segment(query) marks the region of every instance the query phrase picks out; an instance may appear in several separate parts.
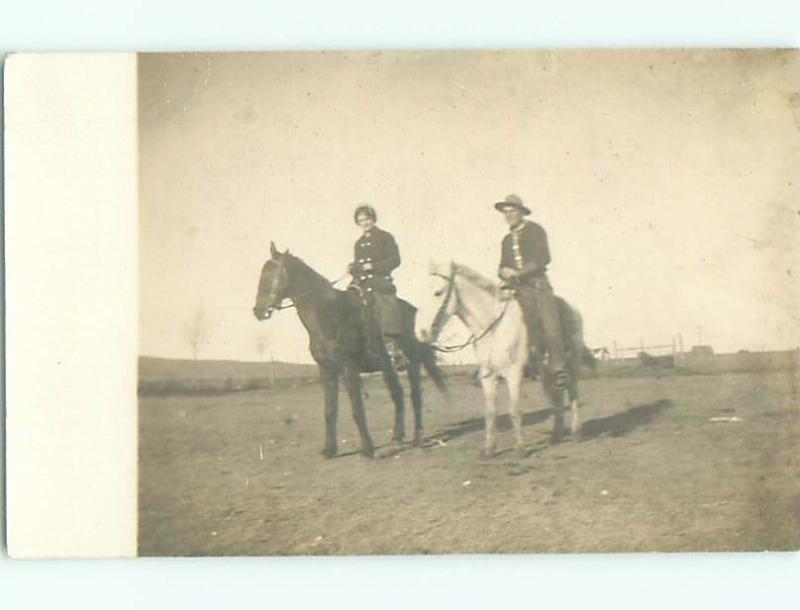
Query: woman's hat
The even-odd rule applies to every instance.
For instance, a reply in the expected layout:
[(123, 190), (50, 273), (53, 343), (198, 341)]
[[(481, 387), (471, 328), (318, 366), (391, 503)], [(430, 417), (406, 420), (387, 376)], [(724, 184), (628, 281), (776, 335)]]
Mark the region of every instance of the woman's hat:
[(354, 221), (358, 224), (358, 216), (361, 214), (365, 214), (370, 217), (371, 217), (374, 222), (377, 222), (377, 214), (374, 208), (369, 204), (364, 203), (358, 206), (354, 213)]
[(531, 210), (525, 206), (521, 198), (514, 194), (509, 194), (503, 201), (497, 202), (494, 205), (498, 211), (504, 211), (508, 209), (518, 209), (523, 215), (527, 215), (531, 214)]

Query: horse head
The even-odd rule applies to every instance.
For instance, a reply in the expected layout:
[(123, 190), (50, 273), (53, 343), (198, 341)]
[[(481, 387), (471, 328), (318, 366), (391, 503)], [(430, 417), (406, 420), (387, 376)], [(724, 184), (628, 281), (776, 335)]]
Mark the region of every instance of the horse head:
[(276, 308), (277, 310), (281, 303), (288, 295), (290, 280), (287, 264), (290, 259), (288, 250), (280, 253), (272, 241), (270, 247), (270, 257), (263, 266), (261, 271), (253, 314), (259, 320), (268, 319)]

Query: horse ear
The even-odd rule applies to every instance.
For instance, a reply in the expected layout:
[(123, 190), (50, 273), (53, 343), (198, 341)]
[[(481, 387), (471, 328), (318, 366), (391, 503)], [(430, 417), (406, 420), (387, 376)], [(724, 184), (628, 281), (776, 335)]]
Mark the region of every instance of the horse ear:
[(270, 246), (270, 250), (271, 258), (276, 259), (280, 254), (278, 250), (275, 245), (274, 241), (271, 241)]

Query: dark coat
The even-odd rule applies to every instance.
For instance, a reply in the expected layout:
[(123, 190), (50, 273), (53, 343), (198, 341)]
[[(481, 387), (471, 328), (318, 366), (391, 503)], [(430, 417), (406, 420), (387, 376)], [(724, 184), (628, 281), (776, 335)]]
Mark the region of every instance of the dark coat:
[[(369, 293), (374, 292), (393, 295), (397, 293), (391, 275), (392, 271), (398, 267), (401, 261), (398, 247), (392, 235), (374, 226), (370, 231), (364, 233), (356, 242), (354, 247), (353, 276), (353, 282)], [(366, 263), (372, 263), (372, 269), (367, 271), (363, 268)]]
[(535, 264), (535, 271), (520, 278), (520, 281), (524, 282), (529, 279), (545, 276), (547, 267), (551, 261), (546, 232), (540, 225), (530, 221), (523, 221), (520, 225), (512, 229), (504, 238), (502, 242), (500, 267), (507, 267), (519, 270), (530, 264)]

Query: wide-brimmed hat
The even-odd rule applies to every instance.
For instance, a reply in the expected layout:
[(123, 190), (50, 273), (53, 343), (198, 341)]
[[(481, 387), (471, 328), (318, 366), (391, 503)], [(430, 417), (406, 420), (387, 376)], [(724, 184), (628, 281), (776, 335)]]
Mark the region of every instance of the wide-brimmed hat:
[(500, 211), (504, 211), (509, 208), (518, 209), (523, 215), (527, 215), (531, 214), (531, 210), (525, 206), (521, 198), (514, 194), (510, 194), (502, 201), (494, 203), (495, 208)]

